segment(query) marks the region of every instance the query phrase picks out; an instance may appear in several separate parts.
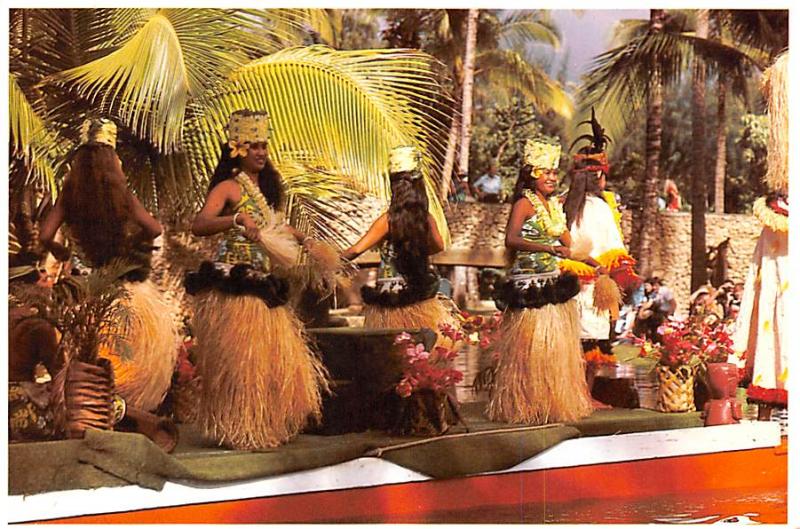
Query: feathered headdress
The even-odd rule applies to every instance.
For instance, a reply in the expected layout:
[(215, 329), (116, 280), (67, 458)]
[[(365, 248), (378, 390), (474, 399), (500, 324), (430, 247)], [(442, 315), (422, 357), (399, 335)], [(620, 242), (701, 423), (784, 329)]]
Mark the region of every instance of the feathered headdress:
[(265, 111), (253, 111), (245, 109), (237, 111), (231, 114), (227, 128), (228, 140), (228, 144), (231, 149), (230, 157), (234, 158), (238, 156), (246, 157), (250, 144), (257, 143), (266, 143), (269, 136), (269, 114)]
[(80, 137), (79, 141), (81, 145), (92, 143), (98, 143), (108, 145), (116, 149), (117, 129), (116, 124), (111, 120), (104, 118), (89, 118), (84, 121), (80, 130)]
[(570, 146), (570, 151), (580, 141), (585, 140), (590, 142), (590, 145), (581, 148), (573, 157), (573, 165), (576, 170), (587, 171), (602, 171), (608, 174), (609, 170), (609, 165), (607, 155), (605, 151), (605, 145), (613, 140), (605, 134), (604, 129), (597, 120), (594, 107), (592, 107), (590, 120), (582, 121), (579, 125), (589, 124), (591, 126), (592, 134), (584, 134), (575, 139)]

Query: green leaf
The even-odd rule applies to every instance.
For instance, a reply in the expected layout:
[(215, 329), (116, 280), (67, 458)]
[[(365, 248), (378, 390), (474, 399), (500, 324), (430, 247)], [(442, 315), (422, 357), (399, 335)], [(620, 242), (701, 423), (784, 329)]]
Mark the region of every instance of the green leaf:
[(198, 107), (187, 146), (195, 174), (210, 175), (216, 165), (225, 136), (224, 127), (231, 112), (244, 108), (267, 110), (271, 115), (270, 156), (282, 172), (287, 164), (300, 163), (337, 176), (348, 189), (385, 199), (389, 197), (388, 173), (390, 149), (399, 145), (416, 145), (422, 154), (421, 168), (429, 194), (431, 211), (444, 233), (446, 229), (442, 206), (436, 197), (444, 154), (452, 101), (443, 94), (440, 80), (435, 72), (436, 60), (420, 51), (398, 49), (378, 50), (336, 51), (324, 46), (312, 46), (287, 49), (251, 62), (234, 71), (229, 81), (205, 99), (203, 107)]

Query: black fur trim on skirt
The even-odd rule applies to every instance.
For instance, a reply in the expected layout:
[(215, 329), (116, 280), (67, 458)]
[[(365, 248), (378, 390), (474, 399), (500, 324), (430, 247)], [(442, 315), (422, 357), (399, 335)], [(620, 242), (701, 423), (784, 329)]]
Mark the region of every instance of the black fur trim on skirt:
[(260, 298), (271, 308), (286, 304), (289, 296), (288, 282), (284, 279), (256, 270), (251, 266), (243, 263), (232, 266), (229, 272), (209, 261), (204, 261), (200, 266), (197, 272), (187, 272), (183, 282), (188, 294), (195, 295), (210, 288), (231, 295), (253, 295)]
[(500, 310), (529, 308), (540, 308), (549, 304), (561, 304), (571, 299), (579, 293), (580, 285), (578, 277), (573, 274), (566, 273), (547, 280), (540, 286), (531, 285), (521, 289), (515, 288), (513, 281), (507, 279), (503, 281), (495, 291), (494, 300)]
[(361, 287), (361, 293), (364, 303), (386, 307), (403, 307), (432, 298), (437, 295), (439, 284), (439, 277), (437, 274), (427, 273), (423, 280), (414, 282), (406, 281), (405, 286), (398, 291), (392, 292), (380, 291), (377, 287), (365, 286)]

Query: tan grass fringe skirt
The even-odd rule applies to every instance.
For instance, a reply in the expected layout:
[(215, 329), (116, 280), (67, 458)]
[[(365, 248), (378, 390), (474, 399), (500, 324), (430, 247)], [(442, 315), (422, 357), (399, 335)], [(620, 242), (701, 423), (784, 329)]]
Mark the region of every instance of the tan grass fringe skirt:
[(501, 353), (495, 383), (486, 413), (492, 421), (537, 425), (549, 423), (574, 421), (592, 414), (592, 406), (585, 378), (585, 363), (579, 337), (580, 328), (577, 302), (573, 299), (561, 304), (552, 304), (536, 309), (507, 310), (504, 314), (500, 337), (495, 349)]
[(211, 291), (197, 297), (193, 328), (196, 337), (197, 373), (202, 378), (198, 422), (206, 436), (220, 445), (236, 449), (263, 449), (279, 446), (300, 432), (311, 418), (319, 420), (321, 416), (321, 391), (327, 391), (326, 372), (319, 357), (310, 349), (303, 333), (302, 325), (288, 306), (269, 308), (260, 298), (250, 295), (230, 295), (216, 291)]
[(108, 359), (113, 367), (115, 388), (129, 406), (148, 411), (153, 411), (160, 405), (170, 387), (173, 373), (177, 359), (179, 344), (179, 336), (172, 319), (169, 306), (153, 283), (149, 281), (127, 283), (125, 287), (130, 295), (127, 325), (123, 333), (125, 350), (115, 350), (105, 347), (100, 348), (98, 355)]
[(426, 327), (437, 333), (437, 340), (436, 345), (445, 345), (446, 340), (439, 331), (439, 324), (449, 324), (457, 328), (457, 323), (452, 313), (446, 304), (436, 296), (426, 300), (402, 307), (390, 307), (368, 304), (364, 304), (364, 327), (372, 329), (410, 329)]

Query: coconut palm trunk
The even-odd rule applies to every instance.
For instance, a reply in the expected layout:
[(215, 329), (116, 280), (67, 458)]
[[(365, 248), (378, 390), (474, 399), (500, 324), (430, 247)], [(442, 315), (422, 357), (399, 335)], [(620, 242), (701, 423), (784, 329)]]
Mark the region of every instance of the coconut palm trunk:
[[(657, 230), (658, 216), (659, 161), (661, 150), (663, 95), (663, 87), (661, 71), (657, 61), (653, 61), (651, 69), (652, 74), (647, 92), (647, 114), (645, 156), (646, 160), (645, 177), (645, 184), (643, 188), (642, 211), (640, 219), (640, 234), (637, 255), (640, 273), (645, 277), (651, 276), (653, 269), (652, 249)], [(653, 9), (650, 13), (650, 31), (661, 31), (666, 17), (665, 10)]]
[(456, 151), (459, 136), (460, 122), (458, 115), (456, 113), (452, 119), (449, 132), (445, 159), (443, 165), (443, 170), (440, 191), (440, 198), (443, 203), (447, 201), (454, 167), (455, 167)]
[(726, 120), (727, 106), (727, 80), (721, 72), (720, 74), (718, 84), (717, 122), (716, 139), (716, 154), (714, 184), (714, 209), (715, 213), (724, 213), (725, 209), (725, 189), (726, 167), (726, 159), (727, 153), (726, 148), (727, 124)]
[[(705, 216), (707, 208), (707, 192), (705, 164), (705, 100), (706, 66), (699, 57), (695, 55), (693, 67), (692, 88), (692, 144), (691, 229), (691, 291), (693, 292), (707, 282), (706, 255), (706, 227)], [(704, 9), (698, 11), (695, 34), (699, 38), (704, 39), (708, 37), (709, 14), (708, 10)]]
[(473, 89), (474, 85), (478, 19), (479, 9), (470, 9), (468, 13), (464, 62), (464, 75), (462, 91), (461, 141), (459, 150), (458, 169), (458, 175), (462, 177), (468, 174), (472, 121)]

